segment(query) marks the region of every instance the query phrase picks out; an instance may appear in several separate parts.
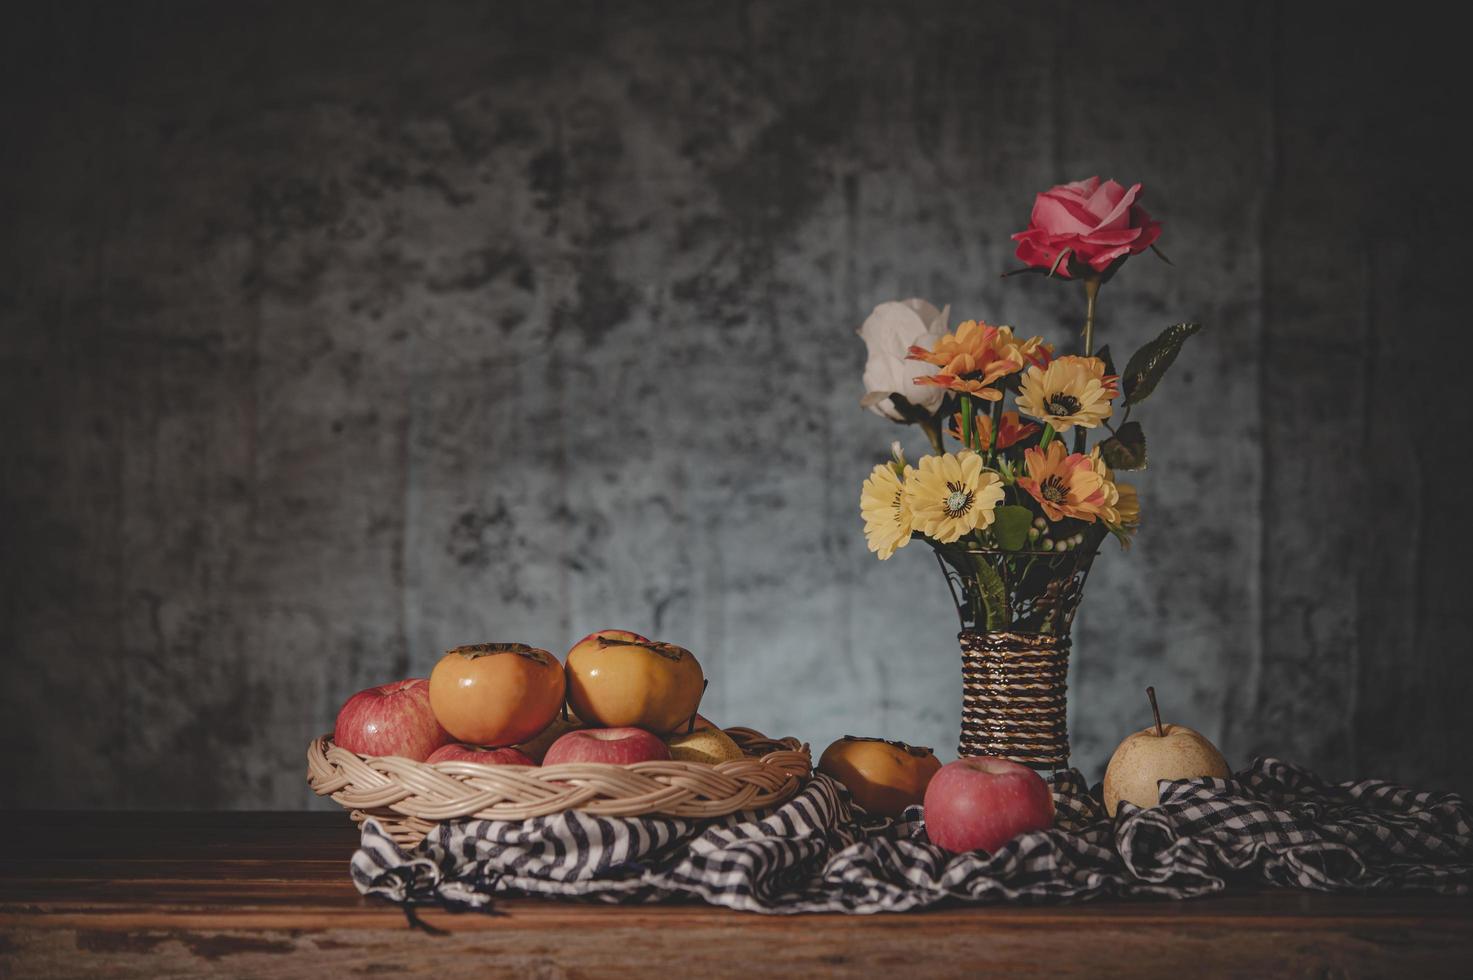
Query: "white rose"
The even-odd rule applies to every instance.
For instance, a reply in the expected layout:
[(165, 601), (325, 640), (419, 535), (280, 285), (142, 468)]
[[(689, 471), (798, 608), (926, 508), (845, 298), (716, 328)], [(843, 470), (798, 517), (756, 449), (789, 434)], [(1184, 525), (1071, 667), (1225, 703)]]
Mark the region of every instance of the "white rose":
[(863, 375), (866, 393), (860, 404), (872, 411), (896, 422), (907, 421), (891, 398), (897, 394), (932, 415), (940, 408), (946, 392), (943, 388), (913, 384), (915, 377), (937, 373), (938, 367), (924, 362), (905, 360), (911, 345), (929, 347), (948, 331), (949, 305), (941, 311), (922, 299), (912, 299), (880, 303), (857, 331), (867, 345), (868, 357)]

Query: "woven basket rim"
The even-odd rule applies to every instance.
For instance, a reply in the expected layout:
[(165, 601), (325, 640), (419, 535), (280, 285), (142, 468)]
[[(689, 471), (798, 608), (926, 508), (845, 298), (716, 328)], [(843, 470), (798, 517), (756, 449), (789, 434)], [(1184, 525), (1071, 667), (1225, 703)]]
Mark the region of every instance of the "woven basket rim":
[(373, 818), (401, 843), (415, 843), (440, 821), (463, 818), (522, 820), (576, 809), (603, 816), (662, 816), (709, 819), (747, 810), (766, 810), (791, 798), (812, 771), (810, 747), (795, 738), (772, 739), (755, 730), (737, 727), (722, 730), (749, 754), (743, 758), (715, 764), (670, 760), (649, 761), (623, 765), (607, 763), (565, 763), (552, 766), (495, 765), (457, 760), (430, 764), (395, 756), (363, 756), (334, 745), (330, 733), (314, 738), (307, 748), (308, 784), (317, 795), (330, 797), (360, 822)]

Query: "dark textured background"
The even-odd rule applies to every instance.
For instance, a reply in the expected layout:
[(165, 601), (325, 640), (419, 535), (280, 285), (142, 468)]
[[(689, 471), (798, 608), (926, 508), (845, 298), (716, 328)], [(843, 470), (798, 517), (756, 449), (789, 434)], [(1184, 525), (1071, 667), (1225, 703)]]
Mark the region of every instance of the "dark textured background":
[(1461, 58), (1385, 24), (1342, 24), (1304, 6), (825, 3), (35, 5), (0, 33), (0, 420), (0, 719), (5, 805), (306, 806), (302, 750), (354, 689), (428, 668), (451, 644), (521, 639), (560, 651), (591, 628), (624, 624), (692, 647), (712, 675), (709, 715), (824, 742), (851, 731), (954, 746), (960, 704), (955, 622), (933, 560), (915, 546), (882, 566), (864, 552), (857, 485), (899, 430), (857, 408), (863, 348), (851, 332), (875, 302), (914, 294), (1066, 343), (1082, 309), (1078, 289), (1031, 277), (1000, 281), (1036, 190), (1095, 173), (1143, 182), (1175, 268), (1142, 256), (1103, 292), (1101, 338), (1125, 352), (1180, 318), (1208, 323), (1144, 412), (1153, 463), (1141, 480), (1147, 524), (1133, 553), (1099, 560), (1079, 626), (1070, 699), (1078, 762), (1093, 779), (1119, 737), (1148, 720), (1140, 689), (1153, 682), (1169, 715), (1217, 737), (1234, 764), (1271, 752), (1324, 770), (1473, 790), (1466, 552), (1467, 331), (1456, 317), (1465, 287), (1466, 181), (1455, 153), (1465, 115), (1450, 76)]

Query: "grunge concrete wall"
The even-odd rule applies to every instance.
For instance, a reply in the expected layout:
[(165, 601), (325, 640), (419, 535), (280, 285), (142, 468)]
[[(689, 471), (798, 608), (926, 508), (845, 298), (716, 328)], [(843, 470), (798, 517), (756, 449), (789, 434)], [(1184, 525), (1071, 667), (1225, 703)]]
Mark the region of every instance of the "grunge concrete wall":
[(1445, 195), (1439, 62), (1383, 27), (1334, 26), (1290, 6), (799, 3), (47, 4), (13, 16), (0, 44), (0, 615), (5, 806), (294, 807), (309, 805), (301, 753), (353, 690), (428, 669), (449, 645), (519, 639), (560, 651), (592, 628), (622, 625), (690, 646), (711, 675), (708, 715), (824, 743), (847, 731), (954, 747), (960, 709), (956, 625), (935, 562), (917, 545), (882, 566), (864, 551), (858, 483), (900, 430), (858, 409), (863, 350), (852, 331), (875, 302), (913, 294), (1067, 344), (1083, 310), (1077, 289), (1031, 277), (1000, 280), (1036, 190), (1093, 173), (1144, 182), (1174, 268), (1143, 256), (1103, 291), (1100, 334), (1119, 353), (1181, 318), (1209, 325), (1142, 413), (1153, 463), (1141, 481), (1147, 525), (1135, 550), (1098, 561), (1080, 621), (1070, 696), (1077, 762), (1093, 780), (1119, 737), (1148, 721), (1142, 687), (1155, 684), (1168, 715), (1217, 737), (1235, 765), (1269, 752), (1341, 777), (1366, 774), (1470, 790), (1464, 486), (1450, 441), (1467, 431), (1456, 214)]

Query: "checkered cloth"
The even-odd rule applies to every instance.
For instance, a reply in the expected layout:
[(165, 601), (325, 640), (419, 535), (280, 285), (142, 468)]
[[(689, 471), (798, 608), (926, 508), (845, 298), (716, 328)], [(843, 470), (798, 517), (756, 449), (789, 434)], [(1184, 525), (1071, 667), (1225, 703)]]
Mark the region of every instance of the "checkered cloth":
[(488, 908), (496, 895), (558, 895), (610, 902), (646, 902), (696, 898), (729, 908), (768, 913), (827, 911), (866, 913), (923, 908), (940, 902), (1075, 901), (1107, 896), (1183, 898), (1220, 892), (1231, 884), (1266, 884), (1329, 891), (1413, 890), (1462, 895), (1473, 893), (1473, 825), (1467, 805), (1456, 794), (1420, 793), (1377, 780), (1328, 785), (1306, 770), (1264, 758), (1233, 778), (1162, 782), (1160, 806), (1143, 810), (1124, 804), (1112, 820), (1075, 770), (1056, 774), (1052, 785), (1058, 814), (1053, 829), (1021, 835), (995, 852), (950, 855), (928, 842), (918, 806), (898, 821), (866, 821), (841, 784), (816, 775), (794, 799), (768, 814), (741, 814), (709, 822), (662, 818), (601, 818), (573, 811), (521, 822), (474, 820), (446, 822), (409, 852), (400, 848), (371, 820), (364, 825), (361, 847), (351, 862), (357, 889), (401, 903), (436, 903), (465, 908)]

